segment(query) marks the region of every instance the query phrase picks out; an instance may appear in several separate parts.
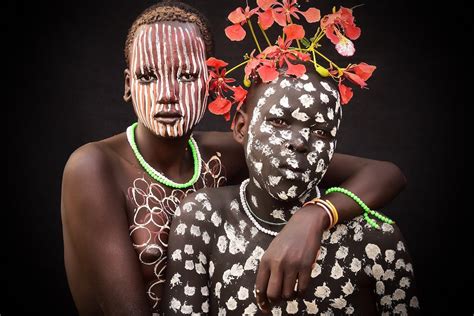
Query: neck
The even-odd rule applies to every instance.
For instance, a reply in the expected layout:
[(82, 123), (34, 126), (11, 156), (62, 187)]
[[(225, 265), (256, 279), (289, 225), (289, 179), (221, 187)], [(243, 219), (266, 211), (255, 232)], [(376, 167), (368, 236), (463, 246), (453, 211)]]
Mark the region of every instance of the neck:
[(154, 168), (168, 177), (177, 180), (184, 179), (193, 169), (193, 163), (191, 151), (190, 152), (188, 142), (191, 132), (190, 132), (180, 137), (161, 137), (153, 133), (141, 123), (139, 123), (135, 131), (135, 140), (141, 154), (148, 163)]
[[(305, 194), (301, 197), (290, 201), (284, 201), (273, 198), (264, 188), (259, 188), (250, 177), (250, 180), (246, 190), (246, 196), (248, 204), (252, 212), (257, 215), (261, 219), (269, 222), (280, 223), (289, 221), (295, 212), (302, 207), (303, 203), (311, 198), (316, 197), (316, 187)], [(258, 222), (264, 227), (279, 232), (285, 225), (271, 225), (263, 222), (257, 219)]]

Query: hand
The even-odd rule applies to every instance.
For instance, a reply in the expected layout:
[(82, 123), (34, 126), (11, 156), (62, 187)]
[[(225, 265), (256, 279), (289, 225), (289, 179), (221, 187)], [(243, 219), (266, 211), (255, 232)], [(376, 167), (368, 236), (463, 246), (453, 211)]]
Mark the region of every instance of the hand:
[(269, 313), (271, 309), (271, 305), (282, 300), (288, 300), (293, 298), (297, 295), (303, 295), (308, 286), (313, 265), (316, 260), (320, 247), (323, 232), (328, 227), (329, 219), (325, 211), (318, 206), (314, 205), (309, 205), (296, 212), (278, 235), (273, 240), (264, 254), (259, 265), (256, 280), (256, 293), (257, 303), (260, 309), (265, 313)]

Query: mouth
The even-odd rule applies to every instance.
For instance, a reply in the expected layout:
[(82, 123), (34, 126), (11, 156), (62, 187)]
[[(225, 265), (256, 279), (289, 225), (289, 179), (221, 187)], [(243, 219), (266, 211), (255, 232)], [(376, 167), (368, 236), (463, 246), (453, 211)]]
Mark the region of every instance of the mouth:
[(183, 116), (181, 113), (175, 110), (172, 110), (168, 111), (161, 111), (157, 113), (154, 115), (154, 119), (163, 124), (172, 124), (176, 122), (182, 118)]
[(279, 166), (279, 169), (283, 171), (283, 172), (290, 171), (296, 174), (301, 174), (305, 171), (303, 169), (299, 168), (295, 168), (291, 166), (286, 164), (283, 164)]

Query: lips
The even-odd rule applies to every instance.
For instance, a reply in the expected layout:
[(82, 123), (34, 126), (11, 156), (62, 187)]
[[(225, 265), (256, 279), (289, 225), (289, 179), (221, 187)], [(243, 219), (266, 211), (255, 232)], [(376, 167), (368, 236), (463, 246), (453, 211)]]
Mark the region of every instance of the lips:
[(161, 111), (155, 114), (154, 117), (158, 122), (165, 124), (172, 124), (176, 122), (184, 116), (178, 111), (174, 110), (169, 110), (171, 111)]
[(304, 171), (303, 169), (299, 168), (295, 168), (291, 166), (286, 164), (283, 164), (279, 166), (279, 169), (283, 171), (287, 170), (291, 171), (295, 173), (303, 173)]

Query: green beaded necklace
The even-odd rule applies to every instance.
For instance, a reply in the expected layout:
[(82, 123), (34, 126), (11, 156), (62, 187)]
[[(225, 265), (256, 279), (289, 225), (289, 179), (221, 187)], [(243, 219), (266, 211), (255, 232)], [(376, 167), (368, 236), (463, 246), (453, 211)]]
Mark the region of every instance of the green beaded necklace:
[(194, 168), (194, 173), (192, 177), (188, 182), (184, 183), (177, 183), (169, 179), (164, 175), (159, 172), (147, 163), (139, 151), (135, 139), (135, 130), (138, 124), (137, 122), (127, 128), (126, 132), (128, 141), (138, 161), (143, 168), (148, 174), (151, 177), (158, 182), (167, 186), (178, 189), (186, 188), (195, 184), (199, 178), (201, 171), (201, 159), (198, 146), (192, 136), (190, 138), (188, 142), (190, 147), (193, 158)]

